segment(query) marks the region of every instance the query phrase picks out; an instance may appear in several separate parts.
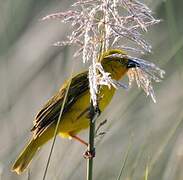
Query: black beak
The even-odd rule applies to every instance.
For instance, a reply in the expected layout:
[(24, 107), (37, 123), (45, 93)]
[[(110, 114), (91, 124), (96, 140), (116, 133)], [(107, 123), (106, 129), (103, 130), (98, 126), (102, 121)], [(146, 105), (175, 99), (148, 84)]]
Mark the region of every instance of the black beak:
[(140, 67), (139, 63), (135, 62), (134, 60), (128, 59), (127, 68), (133, 68)]

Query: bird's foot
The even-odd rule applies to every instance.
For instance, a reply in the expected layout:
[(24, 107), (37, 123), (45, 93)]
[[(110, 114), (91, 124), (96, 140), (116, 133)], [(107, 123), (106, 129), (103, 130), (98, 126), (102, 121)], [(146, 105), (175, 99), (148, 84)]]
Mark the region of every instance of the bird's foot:
[(95, 157), (95, 147), (94, 149), (90, 151), (87, 149), (83, 155), (84, 158), (87, 159), (91, 159)]

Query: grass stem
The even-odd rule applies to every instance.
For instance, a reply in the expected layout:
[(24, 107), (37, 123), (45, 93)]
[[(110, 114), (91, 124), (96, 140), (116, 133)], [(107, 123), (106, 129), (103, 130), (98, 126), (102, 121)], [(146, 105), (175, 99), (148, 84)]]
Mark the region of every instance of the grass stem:
[[(94, 107), (92, 102), (91, 101), (90, 112), (90, 120), (89, 135), (89, 139), (88, 152), (89, 152), (93, 154), (95, 153), (95, 146), (94, 142), (95, 136), (95, 122), (96, 120), (99, 115), (99, 109), (98, 109)], [(93, 157), (87, 159), (87, 180), (92, 180), (93, 178), (93, 160), (94, 156), (91, 156)]]
[(55, 143), (57, 134), (58, 132), (59, 125), (61, 121), (61, 119), (63, 112), (65, 104), (66, 103), (67, 97), (69, 90), (71, 82), (72, 82), (72, 78), (74, 69), (74, 64), (72, 67), (70, 78), (70, 80), (66, 89), (66, 92), (63, 100), (63, 104), (61, 106), (60, 112), (57, 123), (55, 129), (53, 139), (51, 146), (50, 152), (48, 158), (45, 169), (43, 177), (43, 180), (47, 179), (46, 178), (47, 173), (49, 165), (51, 158), (52, 153), (54, 148)]

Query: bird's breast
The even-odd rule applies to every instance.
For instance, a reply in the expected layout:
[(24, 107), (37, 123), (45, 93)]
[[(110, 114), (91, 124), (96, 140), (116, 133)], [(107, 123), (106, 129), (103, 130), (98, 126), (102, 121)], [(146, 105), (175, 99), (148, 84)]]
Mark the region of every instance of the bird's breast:
[(109, 104), (112, 99), (113, 96), (115, 92), (115, 88), (113, 87), (109, 88), (108, 86), (102, 86), (100, 90), (99, 97), (98, 96), (99, 102), (99, 107), (101, 111), (105, 111), (104, 110), (108, 104)]
[[(64, 114), (63, 118), (60, 124), (60, 131), (61, 133), (68, 132), (72, 132), (72, 134), (76, 134), (83, 129), (84, 129), (88, 128), (89, 124), (89, 118), (90, 100), (90, 95), (89, 90), (88, 90), (78, 98), (78, 99), (68, 111), (68, 112)], [(100, 89), (99, 95), (98, 98), (99, 108), (102, 113), (104, 110), (110, 102), (115, 92), (115, 88), (113, 87), (109, 88), (106, 86), (102, 86)]]

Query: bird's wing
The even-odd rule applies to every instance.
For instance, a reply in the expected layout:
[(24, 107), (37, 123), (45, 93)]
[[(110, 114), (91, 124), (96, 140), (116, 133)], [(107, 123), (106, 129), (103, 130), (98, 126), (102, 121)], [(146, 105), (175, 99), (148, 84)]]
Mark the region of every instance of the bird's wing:
[(69, 86), (69, 89), (64, 107), (63, 113), (67, 112), (74, 103), (82, 94), (88, 90), (89, 90), (88, 71), (83, 72), (73, 77), (70, 86), (69, 85), (69, 81), (67, 81), (61, 88), (43, 107), (37, 114), (33, 123), (34, 127), (30, 130), (34, 132), (34, 138), (41, 135), (49, 126), (56, 122), (57, 122), (60, 112), (60, 111), (67, 88)]

